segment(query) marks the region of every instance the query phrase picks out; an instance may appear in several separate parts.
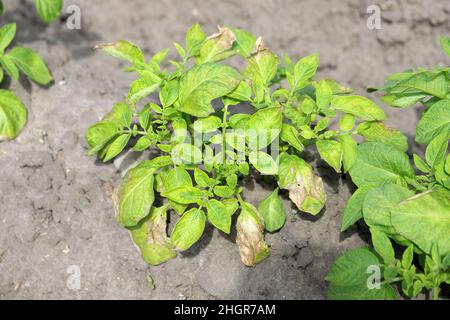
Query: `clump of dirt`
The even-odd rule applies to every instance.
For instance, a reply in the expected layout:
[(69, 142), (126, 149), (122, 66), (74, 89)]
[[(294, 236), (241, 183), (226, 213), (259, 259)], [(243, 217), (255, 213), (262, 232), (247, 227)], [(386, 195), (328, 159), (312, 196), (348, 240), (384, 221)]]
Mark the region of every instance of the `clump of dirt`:
[[(4, 83), (20, 96), (29, 109), (28, 125), (17, 140), (0, 144), (0, 298), (71, 298), (134, 298), (157, 299), (227, 298), (322, 299), (326, 297), (326, 284), (324, 278), (335, 258), (345, 250), (364, 244), (358, 226), (343, 234), (339, 233), (342, 211), (353, 187), (346, 177), (339, 177), (318, 163), (318, 171), (325, 181), (328, 200), (326, 208), (317, 218), (296, 212), (289, 202), (285, 202), (288, 220), (281, 232), (265, 235), (271, 247), (271, 257), (254, 268), (247, 268), (240, 262), (238, 248), (233, 242), (235, 235), (228, 238), (209, 226), (200, 242), (176, 259), (156, 268), (144, 264), (127, 233), (115, 220), (111, 200), (112, 191), (130, 165), (149, 156), (129, 152), (110, 164), (102, 164), (86, 156), (85, 129), (125, 96), (133, 76), (123, 73), (119, 62), (96, 52), (92, 49), (96, 44), (125, 38), (141, 46), (148, 55), (171, 45), (172, 40), (183, 42), (185, 30), (194, 22), (199, 21), (209, 33), (215, 32), (216, 25), (231, 25), (244, 28), (264, 37), (266, 45), (278, 53), (288, 52), (294, 59), (317, 50), (320, 54), (321, 64), (319, 78), (328, 76), (354, 88), (358, 94), (365, 94), (365, 86), (380, 85), (386, 75), (409, 68), (430, 67), (444, 60), (436, 39), (438, 35), (449, 33), (449, 1), (434, 1), (432, 6), (425, 2), (413, 1), (385, 1), (382, 7), (382, 30), (369, 30), (366, 25), (368, 1), (256, 1), (157, 1), (65, 1), (65, 5), (78, 4), (82, 14), (82, 30), (69, 30), (63, 21), (46, 27), (35, 17), (32, 2), (23, 0), (5, 4), (7, 12), (1, 19), (1, 24), (16, 20), (18, 29), (17, 42), (37, 49), (49, 64), (55, 79), (53, 86), (43, 88), (24, 82)], [(415, 132), (417, 118), (415, 109), (397, 110), (387, 108), (391, 125), (411, 135)], [(273, 187), (245, 180), (245, 198), (256, 205)], [(71, 285), (72, 270), (80, 270), (80, 288)]]

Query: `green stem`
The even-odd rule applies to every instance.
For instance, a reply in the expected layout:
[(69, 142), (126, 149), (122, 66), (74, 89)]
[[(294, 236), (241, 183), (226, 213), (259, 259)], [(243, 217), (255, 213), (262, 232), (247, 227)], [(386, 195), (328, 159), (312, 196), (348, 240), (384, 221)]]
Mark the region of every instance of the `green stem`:
[(439, 300), (439, 295), (440, 291), (439, 287), (434, 287), (433, 290), (433, 299), (435, 300)]
[(222, 163), (224, 164), (226, 160), (226, 129), (228, 125), (227, 121), (228, 111), (228, 105), (225, 104), (223, 108), (222, 130)]

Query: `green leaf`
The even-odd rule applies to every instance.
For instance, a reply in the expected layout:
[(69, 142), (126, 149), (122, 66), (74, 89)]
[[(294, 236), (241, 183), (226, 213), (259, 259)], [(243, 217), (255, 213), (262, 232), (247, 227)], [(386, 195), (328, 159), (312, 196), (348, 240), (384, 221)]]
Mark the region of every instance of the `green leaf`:
[(14, 139), (24, 127), (26, 123), (27, 117), (27, 111), (25, 107), (18, 97), (11, 92), (6, 90), (0, 89), (0, 141)]
[(242, 209), (236, 223), (237, 233), (236, 242), (239, 247), (241, 261), (247, 266), (252, 266), (260, 262), (270, 255), (269, 247), (264, 241), (264, 227), (262, 218), (256, 208), (249, 203), (245, 202), (242, 205)]
[(448, 174), (450, 174), (450, 154), (449, 154), (446, 159), (445, 166), (445, 172)]
[(439, 39), (441, 46), (444, 52), (449, 56), (450, 56), (450, 38), (449, 38), (442, 36)]
[(225, 198), (231, 197), (234, 193), (234, 189), (231, 188), (227, 186), (215, 186), (213, 190), (216, 195), (220, 197)]
[(422, 172), (424, 173), (428, 173), (431, 172), (431, 168), (428, 165), (421, 157), (416, 154), (413, 154), (414, 163), (417, 168)]
[(210, 103), (213, 99), (227, 95), (237, 87), (240, 81), (240, 76), (234, 68), (228, 66), (216, 64), (203, 64), (195, 66), (187, 72), (181, 77), (179, 91), (179, 101), (180, 105), (177, 110), (199, 117), (205, 117), (214, 112)]
[(416, 141), (423, 144), (427, 144), (431, 142), (435, 137), (442, 133), (450, 134), (450, 100), (442, 100), (432, 105), (424, 114), (417, 126)]
[(370, 100), (364, 97), (355, 95), (353, 96), (333, 96), (331, 103), (332, 108), (339, 111), (353, 115), (363, 120), (370, 121), (381, 120), (385, 120), (386, 116), (384, 112), (380, 107)]
[(219, 117), (215, 116), (210, 116), (208, 117), (199, 119), (192, 124), (192, 128), (196, 131), (202, 133), (207, 133), (216, 131), (222, 125), (222, 121)]
[(236, 187), (238, 179), (237, 175), (233, 173), (234, 174), (231, 174), (226, 177), (226, 181), (228, 186), (233, 189)]
[(264, 152), (260, 151), (254, 151), (249, 154), (249, 159), (250, 163), (254, 166), (256, 170), (265, 175), (276, 175), (278, 171), (278, 166), (274, 159), (268, 154)]
[(246, 121), (245, 126), (247, 137), (249, 143), (249, 147), (253, 150), (258, 150), (266, 147), (279, 136), (282, 126), (282, 110), (277, 107), (270, 107), (259, 110), (255, 113)]
[(136, 226), (140, 221), (150, 213), (150, 210), (154, 200), (153, 186), (155, 169), (153, 168), (146, 168), (143, 166), (138, 165), (138, 166), (129, 170), (117, 191), (115, 199), (115, 206), (119, 216), (119, 220), (122, 225), (128, 227)]
[(267, 197), (261, 201), (258, 207), (259, 212), (263, 218), (264, 221), (265, 229), (270, 232), (274, 232), (282, 228), (284, 224), (286, 219), (286, 215), (285, 213), (283, 204), (278, 194), (279, 189), (277, 188)]
[(12, 79), (17, 80), (19, 79), (19, 71), (14, 62), (12, 58), (6, 55), (2, 56), (0, 56), (0, 63), (7, 73)]
[(14, 23), (10, 23), (5, 25), (0, 28), (0, 54), (3, 54), (4, 50), (10, 45), (14, 38), (16, 33), (16, 24)]
[(208, 176), (205, 172), (198, 168), (195, 168), (194, 171), (194, 177), (197, 184), (201, 187), (206, 187), (210, 186), (213, 180)]
[(235, 105), (242, 101), (251, 101), (252, 91), (251, 86), (245, 81), (240, 81), (239, 85), (232, 92), (228, 94), (226, 98), (230, 98), (236, 101), (233, 101), (233, 105)]
[(391, 242), (388, 237), (385, 233), (375, 228), (370, 228), (370, 230), (372, 237), (372, 243), (376, 251), (383, 259), (385, 264), (392, 265), (395, 263), (395, 254)]
[(165, 108), (169, 107), (175, 103), (178, 98), (179, 90), (179, 84), (178, 80), (171, 80), (163, 86), (161, 90), (159, 95), (161, 103)]
[(211, 199), (207, 202), (206, 207), (207, 211), (208, 219), (213, 226), (227, 234), (231, 233), (230, 232), (231, 224), (231, 215), (227, 211), (227, 209), (224, 204), (215, 199)]
[(398, 183), (405, 184), (405, 178), (413, 179), (415, 176), (414, 172), (407, 155), (396, 148), (396, 147), (378, 142), (367, 142), (358, 146), (357, 159), (354, 165), (349, 171), (353, 181), (358, 187), (368, 185), (377, 186), (392, 183)]
[(132, 122), (133, 115), (130, 109), (127, 104), (123, 103), (118, 103), (113, 106), (113, 110), (104, 117), (103, 121), (109, 121), (115, 124), (116, 126), (121, 128), (130, 126)]
[(219, 27), (219, 32), (207, 38), (202, 44), (198, 55), (196, 61), (197, 64), (202, 64), (210, 62), (215, 62), (223, 60), (235, 54), (235, 53), (232, 49), (235, 38), (233, 32), (228, 28), (223, 28)]
[(185, 204), (197, 203), (202, 200), (202, 193), (200, 189), (194, 187), (188, 186), (182, 186), (177, 188), (176, 188), (165, 191), (161, 193), (161, 197), (162, 196), (176, 202), (176, 203)]
[(342, 145), (340, 142), (333, 140), (320, 140), (316, 142), (317, 149), (320, 155), (330, 166), (334, 168), (337, 173), (341, 172), (341, 164), (343, 157), (343, 152)]
[(283, 124), (282, 126), (281, 135), (281, 140), (287, 143), (296, 149), (301, 152), (304, 148), (303, 144), (299, 138), (300, 135), (298, 131), (292, 126), (287, 124)]
[(353, 129), (353, 128), (355, 124), (355, 118), (353, 115), (349, 114), (343, 114), (339, 121), (339, 126), (341, 131), (347, 132)]
[(56, 20), (60, 15), (63, 5), (63, 0), (35, 0), (35, 3), (37, 11), (42, 20), (47, 23), (50, 23)]
[(301, 59), (295, 64), (294, 69), (294, 83), (290, 86), (295, 90), (301, 89), (306, 85), (308, 80), (310, 80), (315, 74), (317, 70), (319, 63), (319, 59), (317, 54), (311, 54)]
[(376, 254), (375, 254), (368, 248), (359, 248), (348, 251), (342, 256), (337, 259), (333, 265), (329, 274), (327, 275), (326, 280), (330, 282), (330, 286), (328, 292), (328, 298), (334, 300), (392, 300), (397, 298), (394, 290), (389, 284), (381, 284), (379, 289), (375, 288), (369, 290), (369, 278), (371, 275), (369, 267), (382, 265), (382, 263)]
[(436, 169), (440, 165), (444, 164), (445, 158), (446, 153), (448, 148), (448, 140), (450, 137), (450, 131), (447, 133), (442, 133), (435, 137), (427, 147), (425, 156), (428, 164), (431, 168)]
[(414, 245), (410, 244), (408, 247), (403, 253), (401, 263), (403, 268), (405, 269), (409, 269), (411, 266), (413, 261), (414, 255)]
[(242, 29), (231, 28), (232, 31), (235, 36), (235, 49), (238, 53), (240, 55), (245, 58), (249, 56), (252, 52), (255, 46), (256, 40), (255, 36), (249, 32)]
[(341, 228), (341, 232), (345, 231), (355, 223), (363, 218), (363, 205), (366, 195), (371, 188), (362, 187), (356, 190), (350, 198), (347, 203), (344, 211)]
[(45, 85), (52, 81), (53, 79), (45, 63), (39, 55), (32, 49), (18, 46), (9, 51), (8, 55), (14, 62), (21, 71), (28, 77), (32, 80), (41, 85)]
[(342, 159), (344, 168), (344, 172), (348, 172), (354, 164), (356, 162), (357, 152), (357, 143), (354, 138), (350, 135), (345, 134), (339, 136), (339, 142), (340, 142), (343, 154), (343, 158)]
[(144, 136), (140, 138), (139, 139), (135, 145), (133, 146), (133, 150), (136, 151), (143, 151), (147, 149), (154, 144), (154, 140), (153, 142), (150, 138), (146, 137), (148, 136)]
[(403, 187), (393, 184), (388, 184), (381, 187), (370, 189), (365, 196), (363, 204), (363, 213), (366, 224), (370, 227), (376, 228), (384, 232), (392, 237), (397, 241), (399, 240), (403, 241), (404, 239), (397, 236), (397, 232), (393, 227), (391, 221), (392, 217), (391, 212), (395, 205), (406, 199), (414, 194), (413, 192)]
[(222, 199), (221, 203), (225, 205), (226, 211), (232, 217), (239, 207), (239, 203), (238, 203), (237, 199), (233, 198)]
[(128, 94), (127, 99), (130, 103), (134, 103), (147, 97), (153, 92), (159, 88), (161, 81), (156, 75), (152, 76), (147, 74), (139, 78), (134, 81), (131, 86)]
[(299, 210), (307, 212), (313, 215), (318, 214), (322, 209), (325, 203), (325, 193), (323, 183), (320, 177), (316, 176), (311, 166), (302, 159), (294, 155), (289, 155), (284, 153), (279, 156), (278, 184), (280, 188), (289, 190), (289, 197), (295, 204)]
[(206, 35), (198, 23), (196, 23), (189, 29), (186, 35), (186, 46), (190, 56), (196, 56), (198, 53), (203, 43), (206, 39)]
[(130, 227), (130, 233), (134, 242), (139, 250), (145, 262), (155, 266), (165, 262), (176, 257), (176, 252), (172, 250), (172, 246), (167, 236), (166, 231), (167, 212), (165, 206), (157, 208), (153, 207), (151, 210), (150, 214), (145, 218), (135, 227)]
[(197, 164), (202, 162), (203, 156), (202, 151), (197, 147), (193, 145), (185, 143), (180, 143), (182, 144), (177, 144), (172, 150), (171, 156), (175, 164), (179, 164), (183, 163), (190, 164)]
[(404, 134), (399, 131), (388, 126), (381, 122), (363, 122), (358, 126), (357, 130), (358, 134), (362, 135), (367, 141), (377, 141), (382, 142), (386, 144), (390, 144), (396, 147), (401, 151), (406, 152), (408, 149), (408, 142), (407, 138)]
[(323, 80), (316, 85), (315, 84), (316, 92), (316, 103), (319, 109), (323, 109), (328, 108), (332, 98), (333, 92), (327, 81)]
[(412, 197), (398, 204), (392, 210), (391, 221), (393, 226), (398, 233), (415, 244), (427, 254), (431, 254), (433, 243), (437, 245), (442, 256), (450, 253), (450, 239), (449, 235), (450, 225), (449, 213), (450, 203), (450, 191), (442, 188), (437, 188)]
[(96, 49), (101, 49), (110, 55), (116, 58), (127, 61), (134, 64), (145, 63), (145, 59), (144, 55), (139, 47), (138, 47), (132, 43), (125, 40), (120, 40), (113, 43), (109, 43), (103, 44), (96, 46)]
[(116, 138), (109, 147), (103, 161), (106, 162), (110, 160), (120, 154), (127, 145), (131, 137), (130, 133), (126, 134), (123, 134)]
[(192, 209), (184, 213), (182, 217), (178, 220), (172, 232), (171, 237), (171, 241), (174, 246), (178, 249), (183, 251), (187, 250), (200, 239), (203, 233), (205, 227), (206, 219), (205, 215), (203, 211), (196, 208), (192, 208)]
[(118, 130), (117, 125), (110, 121), (102, 121), (90, 126), (86, 132), (85, 138), (87, 142), (91, 149), (89, 150), (88, 154), (92, 155), (97, 153), (116, 137), (118, 136)]

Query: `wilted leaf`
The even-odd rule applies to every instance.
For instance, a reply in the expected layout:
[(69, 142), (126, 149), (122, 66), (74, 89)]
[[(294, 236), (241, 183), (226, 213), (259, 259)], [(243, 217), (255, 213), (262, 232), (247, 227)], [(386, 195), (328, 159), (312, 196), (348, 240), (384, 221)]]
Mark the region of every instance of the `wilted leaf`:
[(207, 38), (202, 44), (198, 55), (196, 60), (197, 64), (201, 64), (209, 62), (215, 62), (223, 60), (231, 56), (235, 53), (232, 49), (235, 37), (232, 31), (228, 28), (223, 28), (219, 27), (219, 32)]
[(172, 246), (167, 236), (166, 231), (167, 225), (166, 227), (167, 218), (166, 207), (158, 207), (160, 208), (153, 207), (149, 215), (145, 218), (135, 227), (129, 228), (132, 238), (140, 252), (144, 260), (151, 265), (158, 265), (176, 257), (176, 252), (172, 251)]
[(278, 183), (280, 188), (289, 190), (289, 197), (296, 205), (300, 210), (315, 215), (321, 211), (325, 203), (325, 193), (323, 183), (320, 177), (316, 176), (311, 166), (302, 159), (294, 155), (281, 154), (279, 162)]
[(252, 266), (264, 260), (270, 253), (268, 246), (264, 241), (264, 237), (263, 235), (264, 229), (263, 220), (255, 207), (248, 203), (243, 203), (241, 211), (237, 221), (237, 235), (236, 242), (239, 247), (242, 262), (247, 266)]

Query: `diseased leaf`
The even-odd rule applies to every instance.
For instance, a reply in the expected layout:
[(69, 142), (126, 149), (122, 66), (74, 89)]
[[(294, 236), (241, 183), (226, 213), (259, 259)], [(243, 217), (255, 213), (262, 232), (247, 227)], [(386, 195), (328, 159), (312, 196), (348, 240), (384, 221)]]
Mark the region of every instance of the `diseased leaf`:
[(140, 252), (145, 262), (155, 266), (165, 262), (176, 257), (176, 252), (172, 250), (172, 246), (167, 236), (166, 231), (167, 214), (165, 206), (157, 208), (153, 207), (151, 210), (150, 214), (145, 218), (135, 227), (131, 227), (129, 228), (131, 236), (133, 240)]
[(253, 53), (246, 59), (247, 63), (247, 67), (244, 73), (248, 78), (252, 80), (252, 86), (256, 96), (257, 102), (262, 102), (264, 95), (264, 91), (275, 76), (277, 71), (277, 67), (279, 62), (278, 57), (265, 47), (262, 38), (258, 38), (255, 45), (255, 49)]
[(145, 63), (145, 58), (140, 48), (130, 42), (124, 40), (120, 40), (113, 43), (109, 43), (98, 45), (94, 48), (101, 49), (112, 56), (122, 60), (124, 60), (134, 64)]
[(192, 209), (184, 213), (182, 217), (178, 220), (172, 232), (171, 237), (171, 241), (174, 246), (178, 249), (183, 251), (187, 250), (200, 239), (203, 233), (205, 226), (206, 221), (206, 217), (203, 211), (196, 208), (192, 208)]
[(382, 122), (363, 122), (358, 126), (357, 130), (358, 134), (362, 135), (367, 141), (377, 141), (382, 142), (386, 144), (390, 144), (396, 147), (401, 151), (406, 152), (408, 149), (408, 142), (407, 138), (404, 134), (397, 130), (387, 126)]
[(27, 111), (25, 107), (18, 97), (11, 92), (6, 90), (0, 89), (0, 141), (9, 140), (14, 139), (20, 132), (26, 124), (27, 116)]
[(211, 62), (215, 62), (223, 60), (235, 54), (235, 53), (232, 49), (235, 37), (232, 31), (228, 28), (223, 28), (219, 27), (219, 32), (207, 38), (202, 44), (200, 48), (199, 53), (196, 60), (197, 64), (201, 64)]
[(392, 183), (396, 183), (405, 184), (405, 178), (409, 178), (413, 179), (415, 176), (414, 172), (407, 155), (396, 148), (396, 147), (378, 142), (367, 142), (358, 146), (357, 159), (355, 163), (349, 171), (353, 181), (358, 186), (377, 186)]
[(296, 149), (301, 152), (304, 148), (304, 146), (299, 137), (300, 135), (298, 131), (292, 126), (287, 124), (283, 124), (282, 126), (281, 135), (281, 140), (288, 143), (288, 144)]
[(214, 112), (210, 103), (213, 99), (227, 95), (237, 87), (240, 81), (240, 76), (236, 70), (228, 66), (209, 63), (195, 66), (187, 72), (181, 77), (179, 91), (179, 103), (178, 110), (198, 117), (205, 117)]
[(27, 77), (39, 84), (44, 85), (50, 83), (53, 79), (45, 63), (42, 59), (37, 52), (32, 49), (18, 46), (8, 52), (8, 56)]
[(145, 217), (150, 213), (150, 210), (154, 200), (154, 195), (153, 188), (155, 168), (148, 168), (143, 164), (129, 170), (121, 184), (116, 191), (114, 199), (116, 212), (122, 225), (126, 227), (131, 227), (135, 226)]
[(332, 108), (339, 111), (353, 115), (363, 120), (370, 121), (381, 120), (385, 120), (386, 116), (384, 112), (380, 107), (370, 100), (364, 97), (360, 96), (341, 96), (335, 95), (332, 99), (331, 104)]
[(262, 217), (264, 221), (265, 229), (270, 232), (274, 232), (282, 228), (284, 224), (286, 219), (286, 215), (285, 213), (283, 204), (278, 194), (279, 189), (277, 187), (270, 195), (264, 199), (259, 203), (258, 210)]
[(241, 261), (247, 266), (252, 266), (260, 262), (269, 256), (270, 252), (268, 247), (264, 240), (264, 234), (263, 236), (264, 229), (263, 220), (255, 207), (249, 203), (244, 202), (242, 205), (242, 209), (237, 221), (237, 235), (236, 242), (239, 247)]
[(280, 188), (289, 190), (289, 197), (301, 211), (304, 211), (314, 215), (318, 214), (322, 209), (325, 203), (325, 193), (323, 183), (320, 177), (316, 176), (311, 166), (302, 159), (294, 155), (289, 155), (282, 153), (279, 158), (278, 185), (279, 183)]
[(355, 124), (355, 116), (354, 116), (350, 114), (343, 114), (339, 121), (339, 126), (341, 131), (347, 132), (353, 129), (353, 128)]

